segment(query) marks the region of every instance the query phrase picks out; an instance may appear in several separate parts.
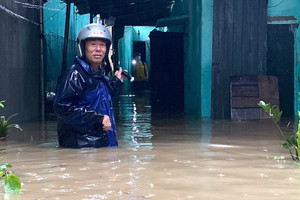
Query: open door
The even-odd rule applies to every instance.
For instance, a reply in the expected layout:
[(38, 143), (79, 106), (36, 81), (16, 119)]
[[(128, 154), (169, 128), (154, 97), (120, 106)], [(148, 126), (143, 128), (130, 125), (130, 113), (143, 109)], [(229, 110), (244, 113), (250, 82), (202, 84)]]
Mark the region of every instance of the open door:
[(283, 112), (282, 117), (290, 117), (294, 116), (294, 33), (293, 31), (294, 25), (284, 24), (269, 24), (267, 32), (267, 45), (268, 49), (267, 54), (267, 74), (277, 76), (278, 78), (279, 100), (280, 108)]
[(151, 104), (153, 112), (183, 112), (184, 108), (184, 63), (183, 40), (183, 34), (181, 33), (165, 32), (155, 31), (150, 32), (150, 42), (151, 50), (150, 48), (151, 62), (151, 74), (150, 78), (151, 90)]

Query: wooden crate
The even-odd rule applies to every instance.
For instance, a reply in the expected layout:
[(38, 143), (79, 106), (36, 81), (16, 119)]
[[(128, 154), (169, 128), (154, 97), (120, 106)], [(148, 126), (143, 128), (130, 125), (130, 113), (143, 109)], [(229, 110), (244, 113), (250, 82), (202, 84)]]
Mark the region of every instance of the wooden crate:
[(231, 76), (230, 83), (231, 108), (231, 120), (251, 120), (267, 118), (269, 117), (257, 104), (261, 99), (267, 103), (271, 103), (273, 105), (279, 106), (279, 101), (278, 82), (277, 77), (273, 76)]

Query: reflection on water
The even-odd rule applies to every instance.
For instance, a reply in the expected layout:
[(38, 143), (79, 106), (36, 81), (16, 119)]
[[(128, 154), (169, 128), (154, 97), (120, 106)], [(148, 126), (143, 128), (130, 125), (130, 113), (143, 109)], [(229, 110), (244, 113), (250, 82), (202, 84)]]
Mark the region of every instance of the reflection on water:
[[(146, 95), (121, 96), (116, 109), (116, 117), (119, 135), (119, 148), (83, 149), (66, 149), (58, 147), (56, 132), (56, 122), (50, 121), (44, 124), (32, 123), (22, 123), (23, 133), (12, 129), (9, 139), (0, 142), (0, 148), (1, 162), (10, 162), (13, 166), (12, 170), (21, 178), (23, 186), (23, 195), (7, 195), (0, 189), (0, 199), (13, 200), (50, 200), (92, 200), (109, 199), (113, 200), (168, 199), (172, 200), (185, 199), (264, 199), (299, 199), (300, 169), (291, 162), (288, 152), (281, 147), (283, 138), (272, 122), (268, 120), (254, 121), (215, 121), (194, 119), (179, 115), (151, 113), (150, 98)], [(273, 159), (274, 155), (284, 156), (284, 159)], [(294, 130), (289, 130), (291, 135)], [(2, 181), (0, 187), (4, 186)]]
[(151, 110), (150, 101), (148, 97), (144, 94), (145, 95), (126, 95), (121, 98), (119, 102), (119, 112), (118, 116), (119, 120), (119, 132), (122, 133), (122, 139), (127, 142), (128, 148), (132, 148), (134, 150), (152, 150), (152, 144), (151, 140), (153, 136), (152, 134), (151, 117)]

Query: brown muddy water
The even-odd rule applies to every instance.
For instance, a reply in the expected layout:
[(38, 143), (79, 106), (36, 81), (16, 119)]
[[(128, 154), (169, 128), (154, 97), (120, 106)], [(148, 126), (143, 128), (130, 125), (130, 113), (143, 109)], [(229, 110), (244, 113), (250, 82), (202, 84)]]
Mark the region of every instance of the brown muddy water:
[[(207, 200), (224, 199), (266, 200), (281, 199), (300, 199), (300, 168), (293, 163), (287, 151), (282, 148), (283, 138), (279, 131), (270, 120), (248, 121), (219, 121), (190, 119), (177, 114), (152, 114), (148, 98), (140, 96), (122, 96), (116, 110), (116, 114), (119, 136), (119, 148), (83, 149), (66, 149), (58, 147), (55, 121), (48, 121), (44, 124), (36, 123), (22, 123), (23, 132), (11, 129), (9, 138), (5, 141), (0, 141), (0, 155), (2, 163), (8, 162), (14, 165), (12, 169), (19, 177), (22, 183), (22, 195), (8, 195), (3, 193), (3, 180), (0, 184), (0, 199), (11, 200), (127, 200), (141, 200), (145, 199), (160, 200), (203, 199)], [(283, 159), (273, 159), (276, 154)], [(292, 134), (295, 130), (287, 130)]]

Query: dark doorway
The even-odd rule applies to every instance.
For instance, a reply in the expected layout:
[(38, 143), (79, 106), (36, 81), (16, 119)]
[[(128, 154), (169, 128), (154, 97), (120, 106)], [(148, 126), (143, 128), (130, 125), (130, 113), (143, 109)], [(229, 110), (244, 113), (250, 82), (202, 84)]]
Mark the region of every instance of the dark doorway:
[(141, 60), (145, 62), (146, 60), (146, 43), (143, 41), (134, 41), (133, 44), (133, 57), (137, 52), (141, 53)]
[(289, 117), (294, 116), (294, 30), (294, 25), (277, 25), (268, 25), (267, 36), (267, 49), (268, 47), (267, 56), (267, 75), (273, 75), (278, 77), (278, 84), (279, 94), (280, 108), (283, 112), (282, 117)]
[(150, 42), (151, 48), (150, 52), (151, 60), (151, 74), (150, 78), (151, 88), (151, 104), (153, 112), (183, 112), (184, 106), (184, 63), (183, 40), (183, 33), (178, 33), (168, 32), (152, 31), (150, 35)]

